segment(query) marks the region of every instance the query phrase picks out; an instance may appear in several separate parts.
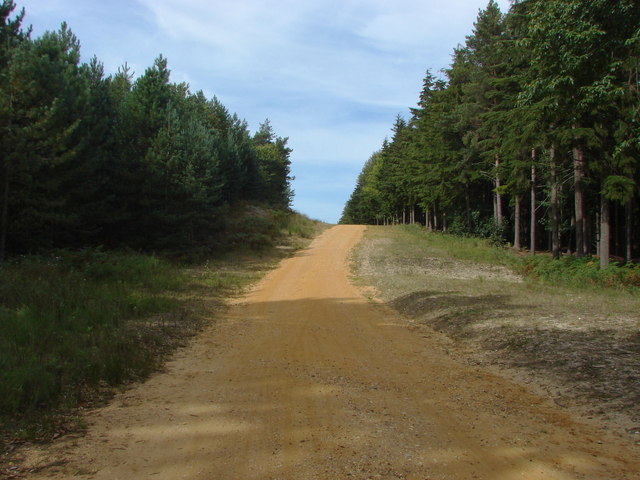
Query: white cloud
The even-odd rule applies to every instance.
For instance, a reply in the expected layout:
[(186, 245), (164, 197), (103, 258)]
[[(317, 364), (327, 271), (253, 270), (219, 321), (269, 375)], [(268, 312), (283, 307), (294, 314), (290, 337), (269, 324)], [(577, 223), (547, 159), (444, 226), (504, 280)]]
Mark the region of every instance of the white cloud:
[[(196, 63), (207, 62), (210, 68), (241, 83), (255, 81), (280, 89), (311, 92), (372, 104), (395, 104), (407, 101), (407, 87), (415, 85), (413, 76), (422, 74), (429, 65), (436, 69), (445, 67), (452, 49), (470, 29), (478, 9), (478, 0), (421, 1), (411, 0), (317, 0), (313, 1), (271, 0), (218, 0), (214, 2), (203, 0), (138, 0), (154, 14), (158, 27), (175, 42), (197, 45), (192, 52), (182, 52), (186, 55), (198, 55)], [(427, 55), (439, 51), (439, 56), (431, 66)]]

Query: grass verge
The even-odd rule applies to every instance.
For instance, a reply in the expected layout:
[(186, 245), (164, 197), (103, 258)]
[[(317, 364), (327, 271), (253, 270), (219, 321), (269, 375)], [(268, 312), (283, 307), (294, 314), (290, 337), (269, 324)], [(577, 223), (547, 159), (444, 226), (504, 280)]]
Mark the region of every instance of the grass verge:
[(0, 293), (0, 412), (11, 415), (55, 407), (76, 405), (83, 395), (84, 388), (97, 386), (102, 382), (112, 385), (135, 379), (156, 367), (157, 350), (162, 350), (161, 331), (166, 325), (150, 326), (144, 319), (154, 314), (175, 312), (180, 303), (166, 293), (180, 287), (185, 282), (178, 271), (167, 263), (153, 257), (127, 254), (110, 254), (96, 250), (86, 250), (78, 253), (62, 252), (50, 257), (27, 257), (2, 267)]
[(496, 368), (519, 381), (534, 385), (553, 398), (558, 404), (605, 423), (634, 427), (640, 420), (640, 395), (637, 386), (640, 381), (637, 359), (640, 354), (640, 299), (633, 289), (594, 287), (589, 283), (577, 281), (575, 287), (568, 282), (551, 284), (532, 277), (524, 279), (510, 268), (522, 261), (504, 250), (495, 251), (486, 244), (474, 245), (475, 240), (426, 233), (421, 229), (396, 227), (369, 227), (363, 241), (353, 253), (353, 267), (358, 283), (375, 287), (378, 297), (412, 319), (417, 326), (424, 325), (443, 333), (452, 340), (456, 350), (467, 361)]

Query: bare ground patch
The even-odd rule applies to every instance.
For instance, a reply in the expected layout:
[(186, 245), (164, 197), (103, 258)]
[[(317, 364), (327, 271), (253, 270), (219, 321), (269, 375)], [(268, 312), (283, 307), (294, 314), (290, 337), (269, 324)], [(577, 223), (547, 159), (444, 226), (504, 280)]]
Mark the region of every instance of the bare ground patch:
[(552, 397), (557, 404), (626, 436), (631, 442), (640, 443), (640, 299), (624, 292), (590, 290), (580, 291), (524, 281), (504, 266), (453, 258), (436, 244), (430, 245), (416, 238), (415, 234), (400, 228), (369, 228), (364, 240), (353, 254), (353, 269), (358, 283), (374, 287), (371, 295), (391, 305), (422, 328), (430, 328), (445, 334), (454, 341), (456, 353), (469, 361), (495, 370)]

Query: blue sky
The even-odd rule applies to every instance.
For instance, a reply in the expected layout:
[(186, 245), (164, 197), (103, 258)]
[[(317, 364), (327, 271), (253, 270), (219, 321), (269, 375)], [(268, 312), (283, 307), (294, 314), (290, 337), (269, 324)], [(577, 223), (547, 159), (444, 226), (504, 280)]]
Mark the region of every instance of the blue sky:
[[(32, 25), (36, 36), (47, 30), (56, 30), (64, 20), (81, 41), (83, 62), (95, 55), (104, 63), (107, 73), (113, 73), (126, 62), (138, 76), (162, 53), (168, 60), (173, 82), (188, 82), (192, 91), (202, 90), (210, 98), (215, 95), (230, 111), (247, 120), (252, 132), (268, 117), (278, 136), (289, 137), (295, 193), (294, 208), (312, 217), (331, 222), (337, 222), (363, 164), (381, 145), (398, 113), (405, 114), (417, 101), (424, 75), (429, 67), (434, 73), (449, 65), (453, 48), (465, 40), (480, 9), (486, 7), (488, 0), (110, 0), (15, 0), (19, 8), (26, 8), (26, 25)], [(508, 9), (509, 0), (497, 0), (503, 12)]]

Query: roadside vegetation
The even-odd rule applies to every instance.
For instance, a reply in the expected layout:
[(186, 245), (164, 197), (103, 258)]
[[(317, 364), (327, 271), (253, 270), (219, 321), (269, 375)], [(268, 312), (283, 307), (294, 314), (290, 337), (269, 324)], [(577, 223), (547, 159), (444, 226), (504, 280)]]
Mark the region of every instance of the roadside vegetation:
[(528, 277), (555, 285), (563, 285), (578, 288), (601, 287), (626, 290), (640, 294), (640, 264), (634, 263), (612, 262), (607, 269), (601, 269), (597, 259), (593, 257), (578, 258), (573, 255), (566, 255), (555, 261), (550, 255), (540, 254), (539, 255), (523, 257), (514, 262), (519, 272)]
[(488, 240), (425, 232), (424, 227), (368, 227), (365, 239), (353, 253), (353, 270), (359, 284), (373, 286), (376, 292), (372, 294), (412, 319), (415, 329), (429, 327), (449, 337), (451, 353), (473, 363), (498, 369), (501, 373), (540, 390), (562, 407), (599, 421), (623, 434), (640, 422), (640, 399), (637, 388), (640, 377), (636, 361), (640, 353), (640, 301), (636, 281), (637, 267), (610, 267), (606, 273), (599, 269), (595, 260), (563, 259), (564, 267), (547, 255), (524, 257), (509, 249), (492, 246)]
[[(160, 368), (169, 355), (207, 324), (211, 324), (224, 308), (226, 298), (239, 293), (292, 251), (306, 245), (325, 225), (293, 212), (271, 211), (256, 207), (246, 208), (239, 225), (259, 224), (260, 228), (245, 232), (245, 238), (254, 238), (213, 257), (205, 258), (182, 253), (179, 258), (90, 248), (75, 251), (59, 250), (47, 254), (13, 257), (10, 261), (0, 264), (0, 430), (4, 454), (14, 445), (26, 440), (46, 439), (82, 426), (76, 409), (99, 404), (119, 388), (144, 378)], [(237, 239), (242, 233), (236, 230), (229, 237)]]

